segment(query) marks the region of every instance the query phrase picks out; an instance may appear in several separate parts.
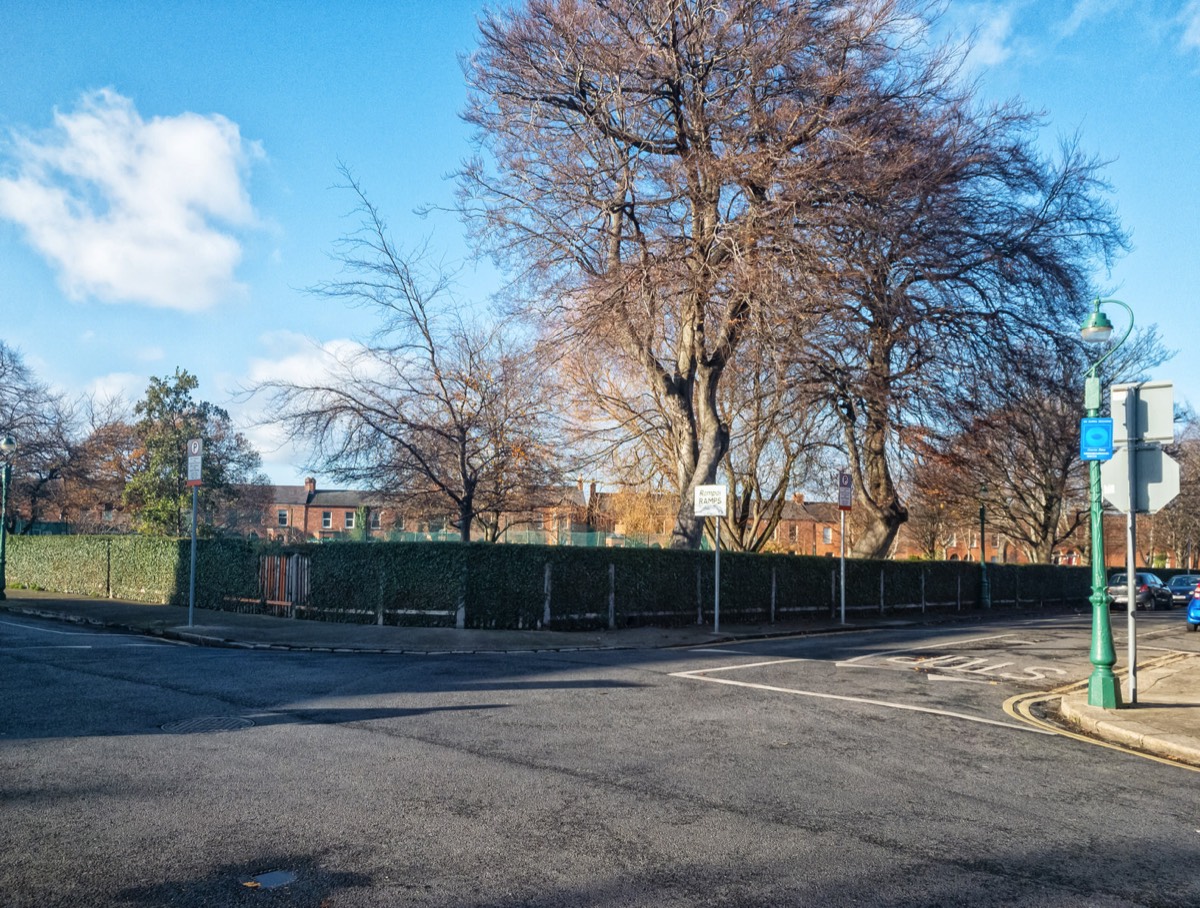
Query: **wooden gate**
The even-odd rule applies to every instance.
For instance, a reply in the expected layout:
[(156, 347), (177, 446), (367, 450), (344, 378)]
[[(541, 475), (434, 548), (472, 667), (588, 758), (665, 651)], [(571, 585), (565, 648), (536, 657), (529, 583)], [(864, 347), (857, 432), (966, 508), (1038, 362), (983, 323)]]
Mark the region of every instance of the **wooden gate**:
[(261, 555), (259, 571), (259, 595), (267, 606), (277, 612), (292, 616), (296, 606), (308, 605), (310, 590), (310, 568), (308, 555), (294, 554)]

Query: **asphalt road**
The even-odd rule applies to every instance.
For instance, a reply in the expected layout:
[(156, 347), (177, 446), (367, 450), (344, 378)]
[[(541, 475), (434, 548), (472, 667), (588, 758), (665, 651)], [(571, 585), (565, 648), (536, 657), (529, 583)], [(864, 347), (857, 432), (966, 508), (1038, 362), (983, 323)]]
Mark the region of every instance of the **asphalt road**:
[[(1192, 772), (1031, 729), (1003, 713), (1005, 698), (1087, 676), (1087, 625), (1081, 617), (934, 628), (904, 628), (676, 650), (424, 657), (254, 652), (198, 648), (2, 615), (0, 622), (0, 906), (430, 906), (434, 908), (605, 906), (1194, 906), (1200, 903), (1200, 785)], [(1193, 648), (1175, 612), (1143, 618), (1142, 648)]]

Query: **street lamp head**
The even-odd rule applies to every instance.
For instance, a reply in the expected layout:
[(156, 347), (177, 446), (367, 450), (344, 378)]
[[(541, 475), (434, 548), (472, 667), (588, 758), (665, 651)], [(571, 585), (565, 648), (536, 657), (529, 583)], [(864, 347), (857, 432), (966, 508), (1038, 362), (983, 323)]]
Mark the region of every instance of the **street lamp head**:
[(1112, 323), (1100, 309), (1101, 300), (1097, 298), (1094, 304), (1094, 309), (1081, 328), (1081, 334), (1084, 341), (1090, 343), (1103, 343), (1108, 341), (1111, 337), (1114, 329)]
[(11, 434), (6, 434), (0, 442), (0, 452), (6, 457), (12, 454), (17, 449), (17, 444), (14, 438)]

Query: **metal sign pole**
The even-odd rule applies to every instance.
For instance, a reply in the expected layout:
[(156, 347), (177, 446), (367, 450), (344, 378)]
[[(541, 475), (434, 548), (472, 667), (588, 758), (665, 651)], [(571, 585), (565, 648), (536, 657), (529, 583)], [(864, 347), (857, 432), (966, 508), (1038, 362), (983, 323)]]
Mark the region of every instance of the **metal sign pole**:
[(714, 517), (715, 523), (714, 575), (714, 633), (719, 633), (720, 582), (720, 525), (721, 517)]
[(188, 628), (194, 625), (194, 605), (196, 562), (196, 547), (197, 507), (198, 487), (193, 484), (192, 491), (191, 534), (191, 562), (190, 567), (189, 590)]
[(840, 624), (846, 624), (845, 562), (845, 510), (840, 510), (840, 578), (839, 582), (840, 594)]
[[(1131, 705), (1137, 704), (1137, 695), (1136, 584), (1136, 514), (1138, 506), (1137, 461), (1138, 437), (1137, 424), (1138, 386), (1131, 386), (1127, 392), (1125, 400), (1127, 437), (1126, 444), (1129, 457), (1129, 478), (1130, 504), (1127, 516), (1126, 537), (1127, 619), (1129, 689), (1127, 702)], [(1155, 602), (1151, 593), (1151, 606)]]
[(192, 490), (191, 539), (191, 555), (188, 610), (188, 628), (194, 625), (194, 599), (195, 587), (197, 504), (198, 488), (202, 483), (203, 440), (199, 438), (188, 439), (186, 450), (187, 472), (187, 484)]
[[(720, 521), (726, 515), (728, 490), (727, 486), (715, 484), (696, 485), (693, 494), (693, 512), (696, 517), (714, 517), (716, 522), (714, 533), (714, 633), (719, 633), (720, 577)], [(697, 579), (699, 588), (699, 574)]]

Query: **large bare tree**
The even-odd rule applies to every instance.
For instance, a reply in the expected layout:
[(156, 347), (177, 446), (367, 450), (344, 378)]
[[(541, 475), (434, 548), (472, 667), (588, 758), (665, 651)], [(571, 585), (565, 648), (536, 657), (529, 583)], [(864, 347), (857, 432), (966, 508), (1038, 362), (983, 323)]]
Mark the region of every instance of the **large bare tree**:
[[(991, 365), (990, 380), (976, 383), (953, 422), (954, 431), (926, 446), (915, 484), (918, 498), (943, 502), (958, 526), (971, 526), (980, 503), (986, 506), (989, 527), (1015, 542), (1031, 562), (1050, 563), (1055, 550), (1085, 524), (1088, 511), (1086, 470), (1079, 453), (1079, 420), (1083, 410), (1083, 378), (1089, 362), (1097, 357), (1078, 338), (1062, 338), (1059, 343), (1026, 347)], [(1161, 363), (1168, 356), (1154, 327), (1140, 331), (1103, 365), (1103, 382), (1144, 380), (1146, 372)]]
[(1101, 163), (1084, 155), (1074, 140), (1064, 142), (1057, 157), (1044, 156), (1037, 146), (1038, 119), (1011, 104), (980, 112), (967, 89), (957, 89), (948, 77), (937, 92), (896, 100), (880, 112), (859, 157), (839, 160), (845, 171), (831, 171), (818, 225), (825, 271), (808, 311), (821, 313), (819, 328), (809, 324), (797, 338), (797, 377), (812, 382), (838, 416), (866, 524), (854, 548), (858, 557), (881, 557), (908, 516), (897, 486), (897, 464), (910, 430), (943, 423), (971, 401), (972, 388), (999, 378), (998, 365), (1029, 348), (1052, 349), (1054, 339), (1075, 331), (1097, 266), (1106, 268), (1126, 243), (1100, 179)]
[(404, 495), (411, 507), (443, 514), (452, 510), (461, 540), (469, 541), (477, 518), (524, 509), (545, 486), (559, 482), (562, 451), (556, 446), (556, 419), (545, 379), (518, 330), (465, 312), (450, 293), (449, 277), (437, 269), (427, 269), (421, 253), (407, 255), (392, 243), (384, 220), (345, 168), (342, 172), (357, 199), (362, 229), (344, 239), (338, 253), (344, 276), (314, 289), (319, 296), (373, 309), (380, 321), (374, 336), (351, 350), (330, 357), (327, 373), (308, 382), (269, 380), (254, 389), (269, 396), (273, 415), (294, 440), (312, 446), (317, 468), (340, 480), (383, 492)]
[(738, 348), (777, 335), (780, 320), (796, 319), (796, 282), (815, 252), (808, 234), (815, 192), (823, 190), (837, 159), (862, 153), (859, 137), (880, 106), (926, 90), (931, 62), (902, 48), (911, 38), (915, 4), (894, 0), (864, 3), (776, 0), (532, 0), (484, 16), (479, 50), (465, 62), (471, 98), (466, 113), (486, 154), (468, 162), (460, 172), (461, 206), (480, 243), (512, 268), (560, 349), (600, 345), (620, 352), (644, 401), (653, 403), (665, 433), (665, 456), (680, 504), (671, 544), (698, 546), (704, 524), (692, 512), (692, 489), (712, 481), (729, 445), (730, 429), (719, 409), (720, 385)]

